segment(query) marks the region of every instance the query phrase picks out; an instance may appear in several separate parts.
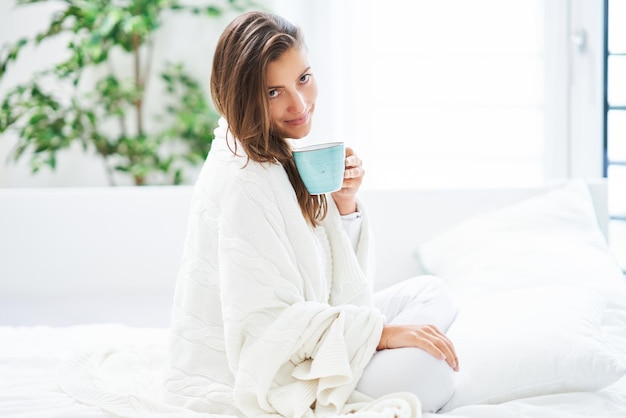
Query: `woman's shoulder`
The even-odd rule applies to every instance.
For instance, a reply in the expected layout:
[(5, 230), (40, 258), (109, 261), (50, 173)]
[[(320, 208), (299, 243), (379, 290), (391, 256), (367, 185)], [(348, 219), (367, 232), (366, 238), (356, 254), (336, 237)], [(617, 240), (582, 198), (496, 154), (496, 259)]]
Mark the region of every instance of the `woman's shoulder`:
[[(216, 151), (214, 155), (215, 159), (215, 164), (219, 166), (221, 170), (226, 170), (228, 174), (236, 177), (259, 176), (268, 176), (275, 172), (282, 172), (282, 165), (277, 161), (260, 162), (249, 158), (241, 146), (237, 147), (229, 146), (225, 146), (225, 144), (220, 144), (221, 146)], [(210, 158), (206, 161), (210, 164), (214, 160)]]
[(226, 170), (230, 176), (243, 177), (250, 175), (256, 175), (267, 176), (274, 172), (282, 171), (282, 165), (276, 161), (259, 162), (249, 158), (244, 148), (236, 137), (234, 137), (228, 128), (228, 124), (224, 118), (221, 118), (218, 127), (215, 131), (215, 136), (206, 163), (209, 165), (215, 165), (218, 169), (222, 171)]
[(258, 162), (248, 158), (241, 146), (236, 147), (234, 144), (227, 144), (225, 140), (219, 139), (213, 144), (200, 174), (199, 181), (203, 183), (219, 183), (230, 186), (234, 186), (244, 181), (248, 184), (256, 184), (269, 187), (274, 183), (273, 179), (285, 176), (285, 172), (280, 163), (276, 162)]

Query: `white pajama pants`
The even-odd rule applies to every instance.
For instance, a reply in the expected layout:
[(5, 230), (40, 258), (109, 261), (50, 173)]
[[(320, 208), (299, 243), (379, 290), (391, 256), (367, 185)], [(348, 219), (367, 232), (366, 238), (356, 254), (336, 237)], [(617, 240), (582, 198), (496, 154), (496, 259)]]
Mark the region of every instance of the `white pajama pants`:
[[(455, 373), (445, 360), (441, 360), (419, 348), (400, 348), (377, 351), (372, 358), (355, 389), (374, 398), (395, 392), (410, 392), (416, 394), (420, 400), (423, 412), (436, 412), (451, 398), (455, 388)], [(374, 297), (376, 305), (386, 317), (386, 324), (432, 324), (445, 333), (456, 317), (457, 311), (445, 285), (438, 277), (426, 275), (409, 279), (376, 293)]]

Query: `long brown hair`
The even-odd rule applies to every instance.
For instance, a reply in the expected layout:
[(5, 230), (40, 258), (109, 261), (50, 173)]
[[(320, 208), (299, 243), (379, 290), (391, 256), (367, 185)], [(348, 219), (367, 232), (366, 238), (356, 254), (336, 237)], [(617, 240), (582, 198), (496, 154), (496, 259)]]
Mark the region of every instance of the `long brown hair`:
[(295, 191), (301, 211), (309, 223), (316, 227), (327, 213), (327, 201), (324, 195), (310, 195), (303, 184), (295, 165), (290, 144), (271, 125), (266, 78), (268, 65), (292, 47), (305, 48), (303, 36), (300, 29), (288, 21), (274, 14), (263, 12), (248, 12), (234, 19), (226, 28), (218, 41), (214, 57), (211, 78), (211, 92), (213, 101), (218, 112), (226, 118), (230, 130), (239, 141), (249, 159), (258, 162), (280, 163), (284, 168)]

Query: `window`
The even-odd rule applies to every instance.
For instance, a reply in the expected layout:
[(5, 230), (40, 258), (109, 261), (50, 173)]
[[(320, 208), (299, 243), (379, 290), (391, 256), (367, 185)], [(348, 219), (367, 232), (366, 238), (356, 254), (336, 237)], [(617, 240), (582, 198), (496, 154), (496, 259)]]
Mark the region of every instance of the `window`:
[[(484, 186), (536, 183), (543, 181), (544, 81), (544, 42), (542, 1), (513, 1), (489, 0), (403, 1), (393, 0), (380, 9), (376, 2), (368, 2), (369, 24), (363, 28), (366, 40), (360, 68), (367, 68), (366, 78), (360, 81), (361, 103), (371, 104), (362, 110), (361, 123), (367, 123), (366, 136), (369, 140), (358, 146), (363, 148), (371, 175), (367, 181), (380, 188)], [(387, 27), (376, 30), (377, 22), (387, 22)]]
[(605, 170), (609, 185), (609, 208), (611, 219), (609, 226), (612, 246), (622, 266), (626, 271), (626, 0), (605, 0), (607, 13), (606, 84), (606, 95), (605, 108), (606, 112), (605, 147)]
[[(598, 178), (606, 175), (603, 166), (605, 55), (605, 1), (617, 3), (609, 14), (623, 20), (611, 27), (622, 43), (611, 60), (612, 73), (620, 73), (611, 83), (621, 83), (611, 104), (618, 107), (618, 97), (623, 108), (613, 108), (607, 130), (613, 138), (626, 133), (626, 0), (390, 0), (383, 3), (370, 0), (310, 1), (274, 0), (274, 9), (304, 27), (314, 69), (321, 85), (313, 140), (343, 139), (355, 146), (364, 159), (368, 175), (364, 188), (383, 188), (491, 186), (524, 185), (568, 178)], [(610, 225), (611, 244), (626, 267), (626, 222), (616, 218), (626, 216), (626, 146), (626, 140), (609, 142), (610, 166), (608, 170), (610, 207), (615, 218)]]
[[(342, 139), (355, 146), (366, 162), (369, 175), (365, 188), (499, 186), (535, 184), (552, 179), (602, 176), (602, 47), (602, 3), (564, 0), (389, 0), (382, 5), (372, 0), (319, 1), (315, 2), (275, 0), (274, 10), (303, 26), (320, 86), (320, 98), (312, 140)], [(574, 31), (584, 33), (585, 48), (571, 44)], [(588, 90), (598, 91), (597, 97), (589, 97)]]

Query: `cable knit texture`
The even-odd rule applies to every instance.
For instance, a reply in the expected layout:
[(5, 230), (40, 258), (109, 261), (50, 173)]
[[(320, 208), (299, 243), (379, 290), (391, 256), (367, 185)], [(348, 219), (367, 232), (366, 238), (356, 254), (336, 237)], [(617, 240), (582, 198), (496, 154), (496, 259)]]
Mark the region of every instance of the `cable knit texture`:
[[(313, 228), (305, 222), (286, 173), (280, 163), (258, 163), (247, 160), (240, 145), (235, 149), (236, 141), (228, 131), (225, 121), (221, 120), (209, 156), (196, 185), (189, 217), (189, 230), (177, 283), (172, 320), (169, 362), (165, 384), (168, 401), (197, 411), (250, 416), (280, 415), (292, 417), (335, 416), (360, 409), (368, 410), (368, 398), (353, 390), (374, 353), (382, 331), (383, 316), (373, 305), (370, 273), (371, 247), (364, 204), (358, 203), (363, 215), (363, 228), (356, 253), (341, 224), (341, 218), (329, 195), (329, 212), (321, 227)], [(398, 398), (399, 409), (415, 411), (416, 400), (405, 394)]]

